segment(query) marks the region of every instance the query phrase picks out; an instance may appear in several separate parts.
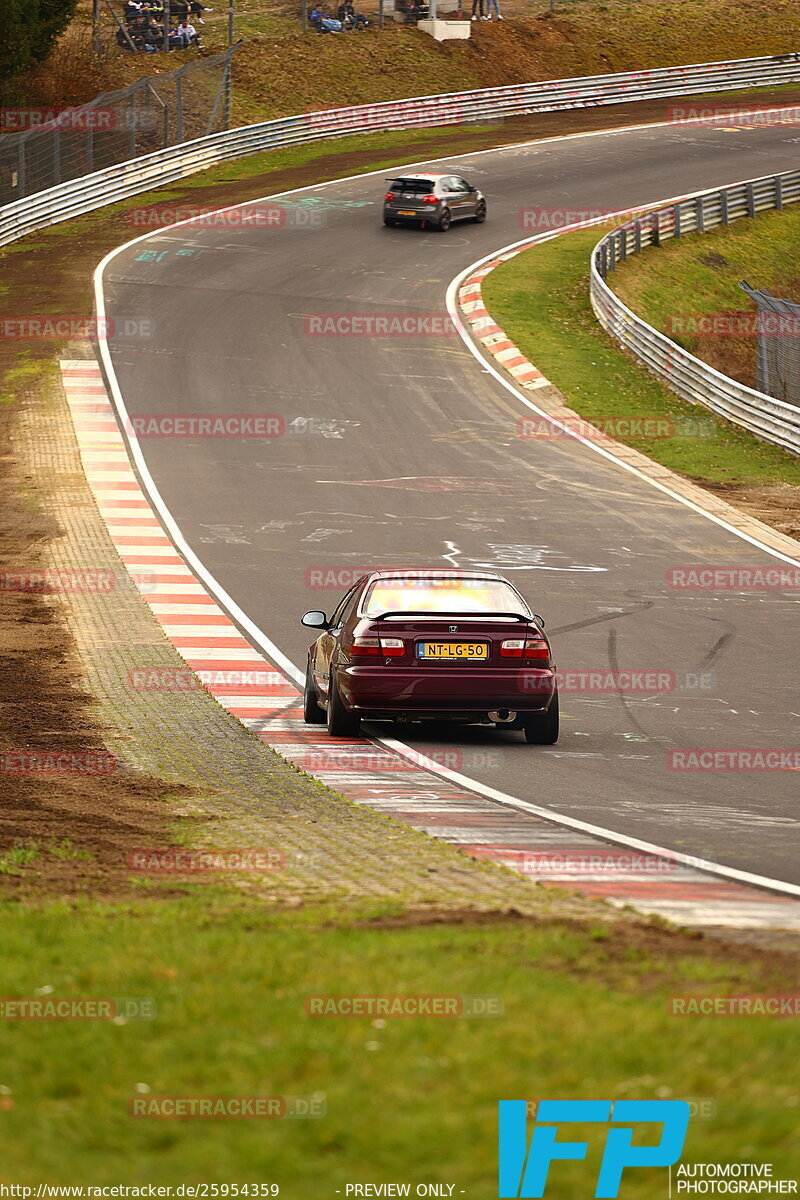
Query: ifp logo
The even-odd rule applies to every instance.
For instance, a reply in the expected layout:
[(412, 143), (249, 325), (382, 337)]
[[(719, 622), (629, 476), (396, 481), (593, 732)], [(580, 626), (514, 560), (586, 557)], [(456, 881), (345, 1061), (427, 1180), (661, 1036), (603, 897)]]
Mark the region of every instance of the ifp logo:
[[(528, 1104), (525, 1100), (499, 1101), (499, 1200), (527, 1200), (544, 1196), (551, 1162), (559, 1160), (581, 1160), (587, 1157), (588, 1142), (556, 1140), (560, 1124), (565, 1123), (600, 1123), (612, 1126), (605, 1133), (605, 1143), (594, 1196), (602, 1199), (617, 1197), (625, 1167), (667, 1167), (678, 1161), (683, 1148), (690, 1116), (690, 1105), (682, 1100), (612, 1101), (583, 1100), (539, 1101), (531, 1140), (528, 1146), (527, 1127)], [(634, 1123), (656, 1123), (664, 1126), (657, 1145), (633, 1145)]]

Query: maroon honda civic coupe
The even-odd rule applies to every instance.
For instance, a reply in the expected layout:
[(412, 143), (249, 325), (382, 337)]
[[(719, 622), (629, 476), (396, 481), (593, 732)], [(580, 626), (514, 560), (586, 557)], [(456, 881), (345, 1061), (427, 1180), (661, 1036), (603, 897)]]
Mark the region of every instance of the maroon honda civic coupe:
[(442, 721), (485, 724), (523, 731), (527, 743), (552, 744), (558, 740), (559, 716), (555, 666), (543, 622), (508, 581), (494, 572), (415, 568), (372, 571), (363, 575), (346, 594), (330, 617), (317, 609), (304, 614), (302, 624), (322, 631), (309, 649), (304, 696), (304, 714), (306, 723), (326, 723), (331, 736), (358, 737), (361, 720)]

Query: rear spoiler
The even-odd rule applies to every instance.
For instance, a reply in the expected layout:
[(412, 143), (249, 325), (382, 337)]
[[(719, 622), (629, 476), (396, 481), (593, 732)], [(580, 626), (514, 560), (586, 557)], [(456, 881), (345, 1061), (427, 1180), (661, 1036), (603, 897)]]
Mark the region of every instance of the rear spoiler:
[(469, 617), (480, 619), (501, 617), (527, 623), (532, 619), (517, 613), (495, 612), (456, 611), (446, 613), (430, 610), (403, 610), (383, 613), (371, 618), (377, 621), (397, 617), (437, 617), (444, 620)]

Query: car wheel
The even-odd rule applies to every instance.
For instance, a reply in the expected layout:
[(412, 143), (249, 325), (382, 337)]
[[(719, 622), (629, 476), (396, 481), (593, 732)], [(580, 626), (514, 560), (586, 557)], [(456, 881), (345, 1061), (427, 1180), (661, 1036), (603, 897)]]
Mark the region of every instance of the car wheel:
[(345, 709), (332, 671), (329, 682), (327, 709), (326, 717), (328, 734), (333, 737), (358, 737), (360, 733), (360, 718), (355, 714), (349, 712)]
[(485, 202), (481, 201), (478, 205), (473, 219), (475, 223), (483, 223), (486, 219), (487, 211)]
[(525, 741), (530, 744), (547, 745), (555, 744), (558, 740), (559, 734), (559, 710), (558, 695), (556, 692), (546, 713), (529, 715), (525, 718), (524, 725)]
[(305, 723), (312, 724), (321, 724), (325, 722), (326, 718), (325, 712), (319, 703), (309, 663), (306, 674), (304, 689), (304, 698), (303, 715)]
[(450, 228), (452, 221), (451, 212), (446, 208), (442, 210), (435, 228), (440, 232), (445, 232)]

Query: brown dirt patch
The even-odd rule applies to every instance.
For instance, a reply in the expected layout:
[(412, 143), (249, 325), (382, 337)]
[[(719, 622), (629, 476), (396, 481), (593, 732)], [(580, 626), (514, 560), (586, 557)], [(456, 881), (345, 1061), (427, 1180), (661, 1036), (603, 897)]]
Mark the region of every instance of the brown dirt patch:
[[(75, 896), (88, 893), (117, 900), (135, 893), (126, 865), (127, 852), (149, 845), (169, 843), (166, 818), (174, 818), (174, 810), (165, 810), (166, 785), (160, 780), (137, 774), (12, 774), (5, 754), (31, 753), (69, 755), (104, 754), (103, 733), (92, 710), (93, 699), (82, 690), (76, 653), (56, 599), (36, 592), (10, 591), (0, 586), (0, 755), (0, 897)], [(39, 569), (46, 565), (44, 550), (49, 539), (57, 532), (26, 496), (26, 482), (9, 443), (11, 415), (5, 410), (0, 423), (0, 572)], [(36, 856), (29, 864), (17, 866), (8, 857), (14, 847), (36, 848)]]

